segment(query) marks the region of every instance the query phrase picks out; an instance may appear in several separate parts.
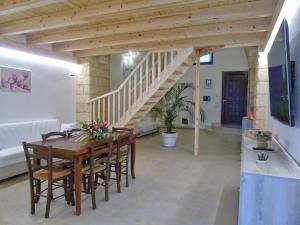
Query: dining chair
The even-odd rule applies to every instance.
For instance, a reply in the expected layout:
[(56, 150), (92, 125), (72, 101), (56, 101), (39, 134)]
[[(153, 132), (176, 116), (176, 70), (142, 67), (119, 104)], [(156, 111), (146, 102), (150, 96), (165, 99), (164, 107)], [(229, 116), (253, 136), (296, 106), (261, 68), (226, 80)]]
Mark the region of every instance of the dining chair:
[(66, 132), (68, 136), (68, 137), (72, 137), (72, 135), (81, 131), (83, 130), (79, 128), (73, 128), (75, 129), (67, 130)]
[[(118, 137), (117, 142), (117, 146), (116, 151), (112, 157), (111, 162), (111, 167), (114, 167), (114, 172), (116, 173), (117, 189), (120, 194), (121, 190), (121, 177), (123, 173), (126, 177), (126, 187), (130, 186), (129, 185), (129, 177), (128, 173), (129, 169), (129, 157), (131, 149), (131, 145), (133, 141), (133, 129), (125, 128), (115, 128), (113, 127), (112, 131), (120, 134)], [(112, 178), (110, 175), (110, 180), (115, 178)], [(113, 172), (112, 168), (109, 170)]]
[(109, 137), (102, 140), (96, 140), (92, 141), (90, 149), (90, 154), (87, 165), (83, 167), (82, 171), (83, 177), (83, 181), (87, 180), (88, 186), (87, 190), (91, 193), (92, 201), (92, 205), (93, 209), (96, 209), (96, 202), (95, 191), (97, 183), (95, 180), (95, 176), (100, 177), (104, 180), (105, 194), (105, 201), (109, 200), (108, 190), (109, 186), (109, 176), (110, 162), (112, 150), (113, 137)]
[[(44, 134), (40, 135), (42, 136), (42, 141), (46, 141), (53, 138), (57, 138), (62, 137), (60, 138), (65, 138), (69, 137), (69, 134), (66, 132), (62, 132), (54, 131), (56, 132), (51, 132)], [(64, 168), (71, 169), (75, 166), (74, 165), (73, 161), (69, 160), (65, 160), (59, 159), (58, 161), (56, 158), (53, 164), (55, 167), (59, 167)]]
[[(74, 205), (73, 178), (72, 172), (66, 169), (58, 168), (53, 167), (52, 146), (33, 145), (23, 142), (23, 147), (26, 159), (28, 170), (30, 186), (31, 206), (31, 214), (35, 214), (35, 204), (39, 202), (40, 197), (47, 197), (46, 206), (45, 218), (49, 218), (51, 200), (56, 199), (63, 196), (67, 196), (66, 200)], [(64, 193), (54, 198), (53, 191), (59, 188), (64, 188)], [(47, 182), (46, 186), (42, 191), (42, 183)], [(47, 191), (46, 195), (42, 194)]]
[(50, 138), (61, 137), (65, 137), (68, 135), (64, 132), (58, 132), (54, 131), (56, 132), (51, 132), (44, 134), (40, 135), (42, 136), (42, 140), (45, 141), (49, 139)]

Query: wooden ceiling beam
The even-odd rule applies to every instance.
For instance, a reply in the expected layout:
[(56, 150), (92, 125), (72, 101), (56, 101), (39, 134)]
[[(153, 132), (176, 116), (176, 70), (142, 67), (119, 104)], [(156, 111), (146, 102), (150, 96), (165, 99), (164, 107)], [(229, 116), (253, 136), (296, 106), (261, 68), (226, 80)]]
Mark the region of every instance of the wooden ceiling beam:
[(255, 18), (272, 16), (275, 6), (275, 0), (260, 0), (262, 1), (248, 2), (225, 6), (201, 9), (196, 13), (189, 13), (182, 15), (178, 15), (165, 17), (161, 17), (147, 20), (133, 21), (130, 23), (119, 23), (112, 25), (95, 25), (84, 27), (76, 27), (61, 29), (33, 34), (29, 34), (27, 39), (29, 44), (46, 44), (60, 42), (90, 38), (107, 36), (108, 35), (113, 35), (123, 33), (137, 32), (178, 27), (196, 25), (208, 23), (220, 22), (228, 20), (238, 20), (250, 18)]
[(62, 2), (67, 0), (1, 0), (0, 5), (0, 16), (3, 16), (20, 12), (37, 8), (46, 6), (52, 4)]
[[(1, 25), (0, 30), (0, 35), (13, 35), (44, 30), (62, 27), (79, 24), (88, 23), (84, 19), (89, 17), (105, 15), (110, 14), (114, 14), (132, 10), (140, 10), (144, 8), (153, 7), (159, 7), (173, 3), (183, 2), (185, 0), (137, 0), (133, 1), (133, 0), (119, 1), (106, 2), (81, 8), (69, 10), (64, 11), (35, 17), (18, 21), (14, 21), (6, 23)], [(186, 0), (190, 3), (204, 1), (205, 0)]]
[(198, 38), (193, 38), (177, 40), (170, 42), (171, 41), (154, 42), (135, 44), (121, 45), (117, 46), (105, 47), (94, 49), (75, 51), (74, 54), (77, 57), (85, 57), (103, 55), (107, 55), (126, 52), (131, 51), (146, 51), (166, 49), (187, 48), (193, 47), (200, 48), (210, 46), (219, 46), (221, 45), (226, 47), (247, 46), (259, 46), (264, 40), (266, 33), (263, 33), (239, 34), (232, 35), (234, 34), (217, 36), (213, 36)]
[(130, 44), (160, 41), (171, 41), (179, 39), (190, 38), (195, 38), (209, 36), (229, 34), (245, 33), (260, 32), (264, 32), (268, 29), (271, 19), (268, 17), (264, 18), (252, 19), (238, 21), (234, 21), (221, 23), (210, 24), (195, 26), (175, 28), (171, 29), (160, 30), (141, 32), (107, 36), (98, 38), (86, 39), (59, 43), (53, 44), (53, 50), (58, 51), (71, 51), (88, 49), (101, 47)]

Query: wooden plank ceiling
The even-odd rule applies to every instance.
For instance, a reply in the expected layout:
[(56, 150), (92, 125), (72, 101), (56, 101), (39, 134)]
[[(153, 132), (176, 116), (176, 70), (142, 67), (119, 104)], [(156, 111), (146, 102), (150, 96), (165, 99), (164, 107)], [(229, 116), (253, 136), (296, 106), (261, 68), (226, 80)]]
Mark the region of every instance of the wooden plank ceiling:
[(0, 41), (15, 36), (26, 36), (27, 47), (39, 48), (43, 45), (50, 45), (55, 54), (71, 53), (77, 57), (83, 57), (121, 53), (128, 51), (144, 51), (170, 48), (193, 47), (203, 47), (220, 45), (229, 46), (258, 46), (264, 43), (267, 34), (272, 28), (272, 18), (278, 2), (277, 0), (0, 0)]

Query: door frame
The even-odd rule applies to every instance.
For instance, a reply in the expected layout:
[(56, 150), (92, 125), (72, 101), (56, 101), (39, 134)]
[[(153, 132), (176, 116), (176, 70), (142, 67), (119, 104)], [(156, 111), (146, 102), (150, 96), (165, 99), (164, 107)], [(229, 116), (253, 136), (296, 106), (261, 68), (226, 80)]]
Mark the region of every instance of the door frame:
[[(225, 80), (224, 78), (226, 74), (241, 74), (245, 75), (247, 79), (246, 78), (247, 84), (247, 91), (246, 89), (245, 103), (246, 104), (245, 108), (247, 112), (248, 100), (248, 92), (249, 86), (248, 88), (249, 83), (248, 80), (249, 76), (248, 71), (223, 71), (222, 74), (222, 83), (221, 90), (222, 88), (221, 94), (222, 92), (221, 101), (221, 126), (226, 125), (227, 125), (224, 121), (225, 113), (223, 101), (224, 100), (225, 90), (224, 88), (225, 84)], [(229, 126), (231, 125), (229, 124), (228, 124)]]

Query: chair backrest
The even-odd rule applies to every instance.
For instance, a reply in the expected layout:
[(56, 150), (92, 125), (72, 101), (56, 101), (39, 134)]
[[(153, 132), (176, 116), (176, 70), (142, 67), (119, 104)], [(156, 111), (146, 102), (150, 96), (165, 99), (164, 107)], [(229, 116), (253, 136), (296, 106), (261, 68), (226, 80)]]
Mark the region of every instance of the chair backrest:
[[(113, 126), (113, 132), (116, 132), (121, 134), (118, 136), (117, 145), (117, 161), (120, 157), (124, 156), (128, 156), (130, 152), (131, 148), (131, 145), (133, 141), (133, 131), (135, 130), (128, 128), (114, 128)], [(127, 147), (126, 151), (121, 151), (121, 147), (124, 147), (122, 146), (127, 146)]]
[(33, 178), (33, 173), (41, 169), (44, 169), (48, 171), (48, 180), (51, 181), (52, 179), (52, 168), (53, 162), (52, 151), (52, 147), (50, 146), (34, 145), (24, 142), (22, 143), (25, 155), (29, 174), (31, 179)]
[(66, 132), (68, 136), (69, 137), (74, 133), (82, 131), (83, 130), (79, 128), (75, 128), (67, 131)]
[(45, 141), (50, 138), (53, 137), (66, 137), (67, 135), (66, 133), (62, 132), (50, 132), (48, 133), (40, 135), (42, 136), (42, 140)]
[(107, 138), (102, 139), (104, 140), (93, 140), (91, 144), (90, 151), (90, 170), (92, 174), (94, 169), (95, 163), (96, 160), (97, 162), (98, 163), (106, 163), (107, 167), (108, 165), (109, 167), (112, 150), (113, 138), (111, 137)]

